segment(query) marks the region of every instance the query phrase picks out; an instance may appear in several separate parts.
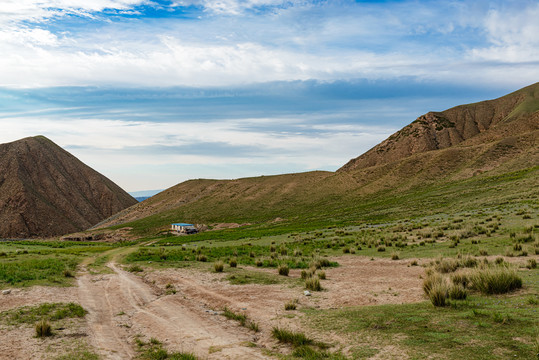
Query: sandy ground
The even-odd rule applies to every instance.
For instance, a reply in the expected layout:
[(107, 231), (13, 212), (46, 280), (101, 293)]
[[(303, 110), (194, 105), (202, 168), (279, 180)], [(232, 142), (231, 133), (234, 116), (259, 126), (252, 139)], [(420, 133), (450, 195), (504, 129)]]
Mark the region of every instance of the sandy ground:
[[(109, 264), (112, 274), (92, 274), (85, 272), (79, 275), (76, 288), (58, 288), (36, 287), (25, 290), (14, 290), (8, 295), (0, 295), (0, 311), (41, 302), (78, 302), (89, 312), (86, 319), (70, 327), (66, 332), (47, 340), (34, 339), (32, 327), (9, 328), (0, 326), (0, 359), (49, 359), (62, 352), (61, 344), (69, 339), (85, 342), (104, 359), (131, 359), (137, 356), (135, 341), (137, 336), (146, 341), (153, 337), (163, 342), (163, 346), (170, 351), (195, 352), (201, 359), (271, 359), (263, 349), (287, 353), (288, 349), (271, 338), (271, 329), (276, 326), (305, 331), (301, 326), (302, 312), (284, 310), (284, 304), (293, 299), (299, 299), (298, 308), (315, 308), (326, 309), (360, 305), (415, 302), (423, 300), (420, 275), (424, 272), (422, 267), (408, 265), (410, 261), (397, 261), (350, 256), (335, 258), (341, 266), (325, 270), (328, 279), (321, 282), (325, 290), (305, 297), (303, 287), (293, 282), (273, 285), (232, 285), (224, 279), (227, 275), (189, 268), (185, 269), (146, 270), (143, 275), (135, 275), (122, 270), (119, 265)], [(256, 333), (221, 315), (221, 311), (225, 306), (238, 313), (243, 313), (259, 325), (260, 332)], [(249, 270), (276, 273), (275, 269), (245, 268)], [(289, 278), (300, 278), (300, 270), (291, 270)], [(166, 294), (166, 285), (176, 288), (176, 294)], [(318, 334), (308, 334), (316, 338)]]

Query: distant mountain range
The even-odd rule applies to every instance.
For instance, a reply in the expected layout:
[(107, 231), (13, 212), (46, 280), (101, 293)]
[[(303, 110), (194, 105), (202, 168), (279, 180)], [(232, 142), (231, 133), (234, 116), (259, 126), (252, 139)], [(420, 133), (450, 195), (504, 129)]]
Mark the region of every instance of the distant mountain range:
[(84, 164), (75, 157), (43, 136), (36, 136), (5, 144), (0, 144), (0, 238), (22, 238), (55, 236), (84, 230), (104, 219), (132, 205), (137, 204), (136, 200), (107, 178)]
[[(539, 82), (498, 99), (454, 107), (442, 112), (430, 112), (420, 117), (370, 150), (347, 163), (335, 173), (319, 171), (233, 180), (190, 180), (172, 187), (139, 204), (133, 206), (100, 223), (98, 228), (127, 223), (142, 235), (165, 229), (174, 221), (184, 221), (192, 223), (246, 222), (271, 223), (277, 219), (286, 218), (298, 221), (314, 221), (309, 214), (322, 214), (328, 219), (344, 216), (361, 216), (362, 206), (369, 200), (381, 209), (406, 191), (414, 190), (419, 193), (423, 188), (437, 186), (440, 190), (447, 184), (481, 176), (485, 179), (527, 169), (529, 183), (536, 184), (539, 159)], [(460, 197), (459, 192), (447, 196)]]

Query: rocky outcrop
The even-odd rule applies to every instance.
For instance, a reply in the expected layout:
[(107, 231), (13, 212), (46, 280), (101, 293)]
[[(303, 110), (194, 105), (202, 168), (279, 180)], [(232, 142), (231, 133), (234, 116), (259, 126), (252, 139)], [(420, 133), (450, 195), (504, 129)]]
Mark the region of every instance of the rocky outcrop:
[(458, 106), (442, 112), (430, 112), (420, 117), (376, 146), (360, 156), (349, 161), (338, 171), (352, 171), (390, 163), (404, 159), (415, 154), (452, 147), (460, 144), (465, 145), (473, 145), (500, 140), (508, 136), (514, 136), (537, 130), (537, 111), (539, 111), (539, 83), (537, 83), (500, 98), (472, 104)]

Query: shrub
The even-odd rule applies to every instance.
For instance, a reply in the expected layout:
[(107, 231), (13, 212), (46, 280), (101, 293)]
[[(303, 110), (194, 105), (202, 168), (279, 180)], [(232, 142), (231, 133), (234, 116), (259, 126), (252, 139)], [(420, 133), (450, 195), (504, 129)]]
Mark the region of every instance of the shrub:
[(442, 282), (438, 282), (433, 285), (429, 292), (429, 297), (431, 301), (434, 306), (441, 307), (446, 306), (446, 301), (448, 294), (448, 290), (446, 285)]
[(45, 319), (40, 320), (35, 326), (36, 337), (45, 337), (52, 336), (52, 332), (51, 327), (47, 320)]
[(278, 270), (279, 275), (286, 276), (288, 276), (289, 272), (289, 268), (288, 265), (284, 264), (280, 264), (282, 265), (279, 265)]
[(501, 294), (509, 292), (522, 287), (522, 280), (515, 271), (504, 267), (498, 267), (494, 268), (484, 268), (475, 270), (471, 275), (471, 280), (473, 288), (478, 290), (484, 294)]
[(237, 267), (237, 259), (235, 258), (231, 258), (229, 262), (229, 266), (235, 268)]
[(318, 278), (317, 278), (312, 277), (305, 280), (305, 286), (308, 290), (317, 291), (321, 291), (322, 289), (320, 282)]
[(224, 268), (224, 265), (222, 261), (219, 261), (214, 264), (214, 268), (215, 272), (219, 272), (217, 273), (223, 272)]

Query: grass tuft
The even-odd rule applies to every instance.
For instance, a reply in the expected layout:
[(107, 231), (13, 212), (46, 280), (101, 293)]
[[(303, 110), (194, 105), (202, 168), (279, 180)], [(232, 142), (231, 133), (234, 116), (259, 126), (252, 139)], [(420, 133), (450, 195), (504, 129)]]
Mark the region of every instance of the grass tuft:
[(471, 273), (471, 280), (473, 288), (484, 294), (500, 294), (507, 293), (522, 287), (522, 280), (514, 270), (504, 267), (497, 267), (495, 268), (487, 268), (477, 269)]
[(289, 269), (288, 265), (284, 264), (280, 264), (282, 265), (279, 265), (278, 270), (279, 275), (286, 276), (290, 275), (289, 274)]
[(321, 291), (322, 289), (320, 282), (321, 281), (317, 278), (311, 277), (313, 278), (307, 278), (305, 281), (305, 285), (306, 289), (313, 291)]
[(46, 319), (42, 319), (42, 320), (38, 322), (35, 326), (35, 329), (36, 337), (47, 337), (52, 336), (52, 330), (50, 325)]
[(217, 261), (219, 262), (214, 263), (214, 268), (215, 272), (219, 273), (222, 272), (223, 272), (224, 268), (224, 263), (221, 261)]
[(280, 342), (289, 344), (295, 347), (297, 347), (314, 344), (314, 341), (306, 336), (305, 334), (301, 333), (297, 333), (287, 330), (276, 327), (274, 327), (272, 331), (272, 336)]

